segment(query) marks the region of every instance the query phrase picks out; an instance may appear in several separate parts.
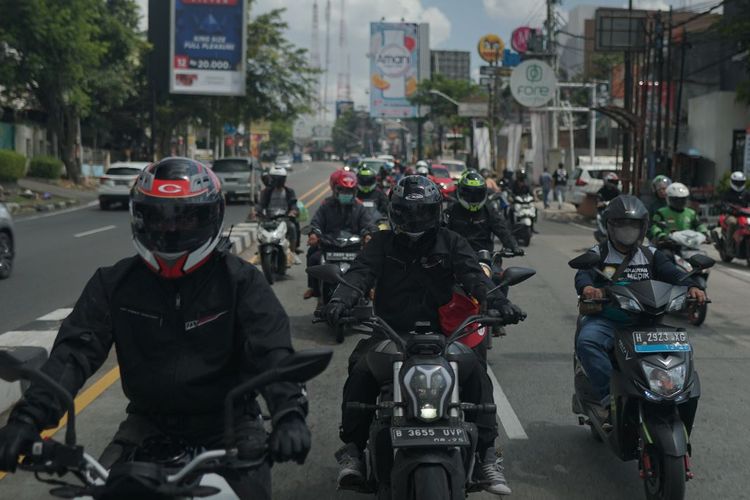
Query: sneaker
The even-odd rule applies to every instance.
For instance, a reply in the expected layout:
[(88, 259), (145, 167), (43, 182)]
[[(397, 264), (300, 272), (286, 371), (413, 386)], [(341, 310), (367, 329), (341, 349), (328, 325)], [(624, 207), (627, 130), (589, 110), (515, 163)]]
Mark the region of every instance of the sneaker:
[(334, 454), (340, 467), (337, 482), (339, 489), (358, 489), (364, 484), (365, 480), (366, 468), (364, 463), (362, 454), (354, 443), (348, 443)]
[(612, 430), (610, 405), (593, 405), (592, 409), (600, 423), (602, 428), (606, 433)]
[(485, 453), (484, 457), (480, 457), (476, 464), (475, 472), (477, 481), (484, 490), (492, 494), (499, 495), (511, 495), (511, 490), (507, 483), (504, 473), (503, 460), (502, 456), (498, 456), (491, 446)]

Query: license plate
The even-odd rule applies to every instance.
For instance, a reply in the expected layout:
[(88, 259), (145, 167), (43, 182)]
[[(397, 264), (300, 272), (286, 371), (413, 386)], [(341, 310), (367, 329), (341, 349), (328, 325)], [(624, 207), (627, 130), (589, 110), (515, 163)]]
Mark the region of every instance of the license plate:
[(418, 447), (441, 446), (469, 446), (470, 442), (464, 428), (442, 427), (399, 427), (391, 429), (392, 443), (392, 447)]
[(225, 178), (224, 181), (226, 183), (235, 183), (239, 181), (241, 179), (237, 178)]
[(132, 183), (132, 181), (128, 180), (116, 180), (115, 183), (115, 185), (122, 186), (130, 186)]
[(680, 331), (645, 331), (643, 332), (633, 332), (634, 351), (638, 353), (679, 352), (691, 351), (691, 347), (686, 332)]
[(356, 253), (342, 252), (330, 252), (326, 254), (326, 260), (341, 261), (352, 261), (356, 259), (357, 255)]

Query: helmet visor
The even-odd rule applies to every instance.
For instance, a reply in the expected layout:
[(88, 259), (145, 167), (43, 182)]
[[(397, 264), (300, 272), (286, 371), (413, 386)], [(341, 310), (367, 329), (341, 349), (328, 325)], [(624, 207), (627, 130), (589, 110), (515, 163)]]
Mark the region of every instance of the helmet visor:
[(668, 200), (669, 206), (676, 211), (680, 211), (684, 210), (687, 205), (688, 198), (684, 197), (670, 197)]
[(376, 185), (376, 177), (373, 175), (358, 175), (357, 177), (359, 186), (364, 188), (373, 187)]
[(392, 204), (390, 210), (390, 220), (394, 228), (407, 233), (421, 233), (438, 225), (440, 217), (441, 208), (440, 204), (434, 203), (428, 203), (426, 204), (411, 204), (407, 205), (401, 204)]
[(463, 186), (459, 186), (458, 194), (461, 199), (467, 203), (472, 204), (478, 204), (484, 202), (486, 198), (487, 192), (486, 188), (468, 187)]
[(152, 252), (167, 253), (177, 253), (195, 250), (216, 235), (222, 220), (220, 204), (134, 203), (132, 209), (131, 223), (134, 236), (139, 242)]
[(744, 188), (746, 183), (746, 181), (744, 180), (731, 180), (731, 184), (737, 189), (735, 190), (740, 190)]

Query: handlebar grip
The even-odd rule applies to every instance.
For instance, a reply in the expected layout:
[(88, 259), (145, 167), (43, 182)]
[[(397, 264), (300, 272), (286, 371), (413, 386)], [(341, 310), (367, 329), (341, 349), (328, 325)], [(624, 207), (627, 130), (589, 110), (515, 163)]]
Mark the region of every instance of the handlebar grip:
[(599, 299), (588, 299), (582, 298), (579, 300), (583, 303), (588, 304), (602, 304), (609, 303), (610, 299), (605, 298)]
[[(687, 303), (694, 303), (698, 302), (698, 300), (694, 298), (690, 297), (689, 296), (686, 300)], [(703, 302), (707, 304), (711, 303), (713, 302), (709, 299), (707, 299)]]
[(320, 323), (324, 323), (327, 321), (323, 318), (314, 318), (312, 321), (313, 324)]
[(345, 408), (349, 410), (357, 410), (361, 411), (370, 410), (375, 410), (378, 408), (377, 405), (368, 404), (357, 402), (346, 402)]

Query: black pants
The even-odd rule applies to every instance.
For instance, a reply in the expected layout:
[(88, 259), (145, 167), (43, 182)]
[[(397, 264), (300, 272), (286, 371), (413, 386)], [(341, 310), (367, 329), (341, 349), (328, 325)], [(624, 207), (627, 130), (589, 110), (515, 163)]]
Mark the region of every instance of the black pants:
[[(128, 414), (127, 418), (122, 422), (112, 441), (104, 450), (99, 461), (107, 470), (116, 463), (131, 460), (135, 452), (149, 442), (167, 439), (185, 442), (191, 446), (199, 446), (208, 449), (223, 449), (223, 420), (220, 414), (215, 417), (189, 417), (181, 418), (171, 417), (167, 418)], [(266, 464), (260, 468), (252, 471), (228, 471), (222, 475), (238, 497), (244, 500), (271, 500), (271, 479), (270, 466)], [(247, 415), (244, 422), (238, 423), (237, 428), (244, 428), (245, 438), (249, 438), (248, 433), (258, 434), (253, 439), (265, 439), (265, 431), (261, 422)]]
[[(315, 266), (316, 265), (320, 265), (322, 261), (322, 252), (320, 247), (309, 247), (307, 251), (307, 256), (306, 263), (307, 267)], [(316, 279), (309, 275), (308, 276), (308, 288), (314, 291), (314, 296), (320, 296), (321, 289), (320, 288), (320, 282)]]
[[(369, 428), (374, 416), (374, 411), (346, 410), (346, 402), (357, 402), (369, 404), (375, 404), (381, 388), (370, 370), (366, 360), (366, 354), (376, 345), (384, 339), (371, 337), (359, 342), (349, 358), (349, 375), (343, 388), (342, 419), (340, 438), (345, 443), (354, 443), (360, 450), (364, 450), (369, 436)], [(468, 353), (466, 359), (459, 363), (465, 368), (459, 372), (461, 401), (477, 404), (486, 404), (493, 403), (493, 390), (491, 380), (475, 353)], [(498, 434), (495, 414), (479, 413), (481, 414), (467, 414), (466, 420), (475, 423), (478, 429), (478, 451), (482, 452), (493, 445)]]

